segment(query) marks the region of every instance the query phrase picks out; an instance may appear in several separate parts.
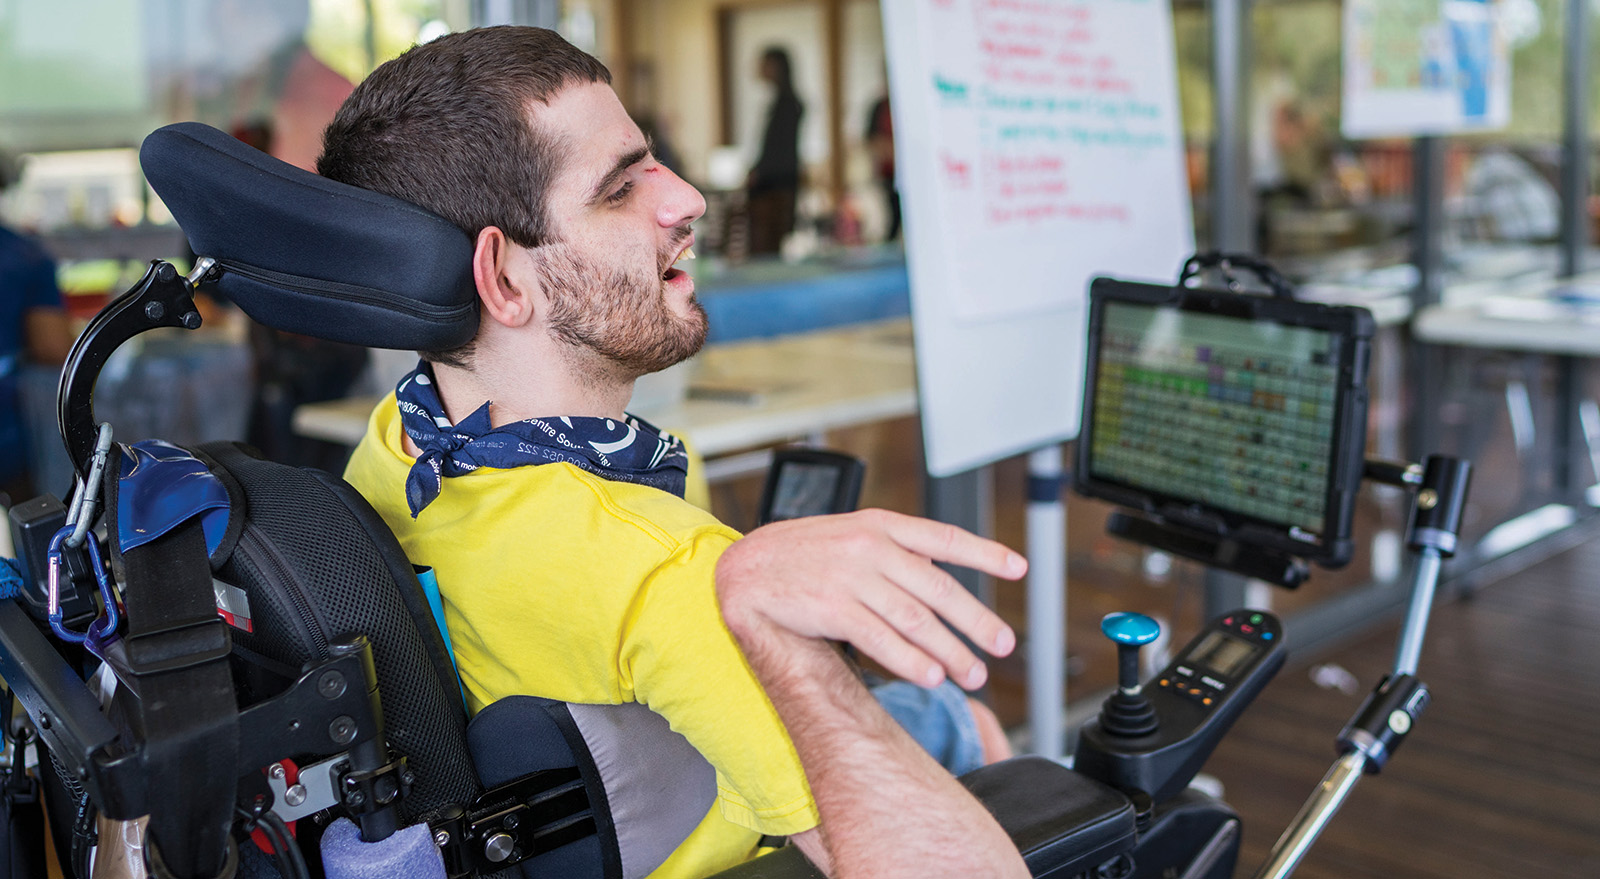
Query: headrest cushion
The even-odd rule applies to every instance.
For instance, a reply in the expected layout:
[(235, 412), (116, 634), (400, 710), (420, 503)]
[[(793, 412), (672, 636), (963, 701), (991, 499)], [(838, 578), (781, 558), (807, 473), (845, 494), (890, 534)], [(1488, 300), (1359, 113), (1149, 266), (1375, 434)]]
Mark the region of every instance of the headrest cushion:
[(159, 128), (145, 139), (139, 156), (146, 177), (182, 227), (196, 255), (216, 258), (223, 271), (212, 287), (257, 321), (281, 330), (336, 341), (381, 348), (447, 350), (468, 342), (478, 330), (477, 297), (471, 269), (473, 241), (449, 221), (401, 200), (329, 180), (266, 155), (216, 129), (193, 121)]

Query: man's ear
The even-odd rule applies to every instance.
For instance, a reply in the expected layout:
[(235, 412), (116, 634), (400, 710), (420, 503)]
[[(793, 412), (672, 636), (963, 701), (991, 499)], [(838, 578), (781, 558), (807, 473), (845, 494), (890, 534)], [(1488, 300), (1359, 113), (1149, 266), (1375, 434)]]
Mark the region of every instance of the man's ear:
[(534, 317), (538, 282), (526, 250), (509, 240), (500, 228), (489, 226), (482, 229), (477, 237), (473, 259), (473, 270), (477, 291), (486, 314), (497, 322), (509, 327), (520, 327)]

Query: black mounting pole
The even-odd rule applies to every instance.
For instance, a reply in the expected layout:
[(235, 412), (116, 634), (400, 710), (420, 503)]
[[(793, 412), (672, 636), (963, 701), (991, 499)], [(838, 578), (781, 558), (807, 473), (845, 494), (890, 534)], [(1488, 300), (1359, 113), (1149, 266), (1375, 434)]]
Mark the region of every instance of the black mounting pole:
[[(58, 392), (58, 425), (70, 459), (79, 477), (87, 479), (98, 432), (92, 402), (95, 384), (108, 358), (123, 342), (145, 331), (158, 327), (199, 328), (202, 319), (192, 300), (193, 285), (170, 264), (161, 260), (153, 260), (143, 278), (131, 289), (98, 313), (75, 342), (64, 365)], [(201, 266), (197, 274), (203, 274), (208, 265)]]

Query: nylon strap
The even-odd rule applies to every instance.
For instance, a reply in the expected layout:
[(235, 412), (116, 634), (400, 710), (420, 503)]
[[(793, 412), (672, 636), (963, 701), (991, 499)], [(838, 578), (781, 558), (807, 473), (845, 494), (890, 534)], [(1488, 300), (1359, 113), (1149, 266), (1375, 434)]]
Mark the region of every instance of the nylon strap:
[[(176, 877), (211, 877), (226, 865), (238, 778), (238, 712), (228, 659), (232, 638), (217, 612), (207, 549), (199, 518), (191, 518), (158, 539), (120, 554), (127, 625), (125, 636), (127, 683), (137, 696), (133, 715), (142, 743), (150, 818), (147, 844), (156, 846), (166, 867)], [(116, 510), (114, 469), (108, 475), (106, 509)]]

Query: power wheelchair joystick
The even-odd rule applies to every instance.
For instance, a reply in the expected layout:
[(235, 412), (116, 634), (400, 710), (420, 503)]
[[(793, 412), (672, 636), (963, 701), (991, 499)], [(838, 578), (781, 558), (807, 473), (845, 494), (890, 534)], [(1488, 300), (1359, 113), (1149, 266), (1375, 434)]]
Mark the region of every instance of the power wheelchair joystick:
[(1118, 688), (1104, 702), (1099, 716), (1101, 728), (1106, 734), (1117, 737), (1140, 737), (1156, 732), (1159, 727), (1159, 720), (1154, 707), (1143, 693), (1139, 678), (1139, 647), (1155, 640), (1160, 635), (1160, 625), (1143, 614), (1123, 612), (1106, 615), (1101, 624), (1101, 632), (1115, 644), (1118, 654)]

